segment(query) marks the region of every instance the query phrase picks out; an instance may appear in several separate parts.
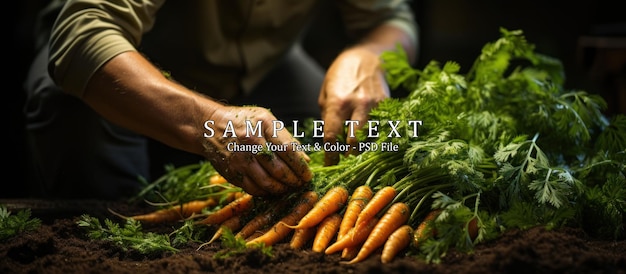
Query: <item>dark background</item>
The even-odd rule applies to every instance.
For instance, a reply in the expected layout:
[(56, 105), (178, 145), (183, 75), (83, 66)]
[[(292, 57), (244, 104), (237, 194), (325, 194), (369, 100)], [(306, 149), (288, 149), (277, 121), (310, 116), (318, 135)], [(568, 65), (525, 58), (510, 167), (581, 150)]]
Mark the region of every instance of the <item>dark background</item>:
[[(536, 45), (537, 51), (560, 59), (566, 70), (566, 88), (581, 89), (600, 94), (610, 103), (606, 114), (624, 113), (624, 105), (620, 106), (618, 94), (625, 97), (626, 88), (626, 16), (616, 1), (603, 0), (597, 1), (556, 1), (542, 0), (512, 1), (490, 0), (478, 1), (456, 0), (423, 0), (412, 2), (420, 27), (420, 40), (419, 61), (416, 65), (419, 69), (430, 60), (458, 62), (466, 70), (479, 54), (483, 45), (500, 37), (499, 27), (523, 30), (528, 41)], [(36, 14), (49, 1), (37, 0), (9, 1), (13, 6), (6, 10), (9, 23), (5, 43), (10, 44), (4, 55), (5, 69), (5, 79), (8, 83), (4, 90), (2, 105), (5, 131), (5, 155), (9, 159), (3, 164), (4, 174), (0, 188), (0, 198), (26, 197), (25, 180), (28, 175), (29, 158), (26, 149), (22, 109), (24, 101), (23, 81), (33, 54), (33, 31)], [(328, 10), (326, 15), (313, 27), (307, 42), (307, 49), (324, 65), (329, 62), (338, 49), (342, 38), (333, 20), (334, 11)], [(584, 41), (603, 41), (600, 45)]]

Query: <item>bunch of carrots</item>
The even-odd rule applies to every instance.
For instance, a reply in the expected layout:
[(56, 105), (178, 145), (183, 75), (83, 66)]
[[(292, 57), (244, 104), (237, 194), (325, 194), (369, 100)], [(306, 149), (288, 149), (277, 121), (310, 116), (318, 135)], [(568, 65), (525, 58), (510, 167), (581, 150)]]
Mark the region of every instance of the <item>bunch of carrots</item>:
[[(290, 195), (283, 199), (273, 199), (256, 197), (241, 191), (231, 192), (226, 202), (221, 205), (213, 198), (188, 202), (144, 214), (132, 216), (120, 216), (147, 223), (171, 222), (195, 217), (195, 224), (215, 227), (215, 234), (204, 244), (209, 244), (219, 239), (227, 229), (234, 233), (235, 237), (245, 240), (248, 247), (263, 246), (270, 246), (280, 243), (288, 243), (291, 248), (298, 249), (309, 248), (313, 251), (328, 254), (341, 253), (341, 258), (350, 264), (362, 261), (379, 250), (381, 262), (388, 263), (397, 255), (404, 251), (417, 239), (425, 236), (428, 220), (432, 220), (436, 215), (432, 214), (414, 229), (409, 220), (412, 210), (411, 203), (396, 201), (399, 193), (397, 187), (385, 186), (375, 190), (366, 184), (352, 187), (344, 185), (334, 185), (325, 190), (316, 190), (307, 189)], [(211, 176), (211, 183), (229, 184), (219, 175)], [(217, 208), (206, 215), (201, 212), (212, 208)]]

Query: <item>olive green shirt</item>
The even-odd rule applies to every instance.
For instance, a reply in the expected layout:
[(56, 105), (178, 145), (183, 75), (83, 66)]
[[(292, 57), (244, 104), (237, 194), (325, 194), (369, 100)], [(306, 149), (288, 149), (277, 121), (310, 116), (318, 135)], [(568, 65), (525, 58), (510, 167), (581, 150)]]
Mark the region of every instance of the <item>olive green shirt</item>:
[[(188, 87), (218, 98), (229, 98), (238, 92), (251, 90), (298, 40), (314, 13), (320, 1), (310, 0), (181, 0), (177, 1), (151, 0), (138, 1), (124, 0), (70, 0), (65, 4), (58, 17), (51, 33), (49, 71), (56, 83), (66, 92), (81, 97), (89, 79), (99, 67), (118, 54), (130, 51), (139, 51), (160, 68), (171, 73), (173, 78)], [(417, 27), (409, 5), (402, 0), (335, 0), (341, 13), (344, 27), (350, 36), (357, 37), (382, 24), (394, 24), (405, 30), (415, 42)]]

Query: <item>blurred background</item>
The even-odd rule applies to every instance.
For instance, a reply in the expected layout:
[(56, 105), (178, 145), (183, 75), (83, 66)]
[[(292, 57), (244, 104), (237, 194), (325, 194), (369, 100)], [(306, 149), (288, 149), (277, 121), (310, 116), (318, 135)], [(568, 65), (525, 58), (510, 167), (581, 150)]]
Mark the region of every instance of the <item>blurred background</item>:
[[(431, 60), (459, 62), (463, 71), (467, 70), (478, 55), (483, 45), (500, 37), (499, 27), (523, 30), (528, 41), (536, 45), (536, 51), (557, 58), (563, 62), (567, 79), (565, 88), (584, 90), (602, 95), (609, 104), (607, 114), (626, 113), (626, 16), (617, 1), (602, 0), (590, 1), (542, 1), (538, 0), (516, 1), (485, 0), (479, 1), (455, 0), (413, 0), (411, 4), (420, 25), (420, 39), (419, 60), (415, 68), (421, 68)], [(9, 159), (3, 166), (5, 177), (0, 185), (0, 198), (20, 198), (26, 196), (23, 179), (27, 177), (29, 159), (26, 150), (23, 111), (24, 98), (23, 83), (26, 72), (33, 57), (33, 44), (36, 38), (33, 34), (37, 13), (50, 1), (38, 0), (10, 1), (7, 18), (9, 22), (9, 35), (4, 39), (10, 45), (4, 59), (9, 64), (6, 79), (9, 84), (1, 101), (5, 119), (6, 146), (4, 150)], [(313, 24), (305, 41), (305, 48), (325, 67), (340, 49), (345, 38), (338, 27), (339, 19), (333, 7), (327, 3), (322, 15)]]

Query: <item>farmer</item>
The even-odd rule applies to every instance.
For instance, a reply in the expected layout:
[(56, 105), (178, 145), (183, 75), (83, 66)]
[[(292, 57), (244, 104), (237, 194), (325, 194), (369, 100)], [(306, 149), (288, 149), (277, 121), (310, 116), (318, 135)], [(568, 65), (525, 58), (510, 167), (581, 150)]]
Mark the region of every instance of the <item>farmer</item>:
[[(281, 194), (290, 188), (302, 186), (312, 178), (306, 152), (291, 150), (272, 153), (233, 152), (231, 147), (253, 147), (257, 145), (293, 143), (295, 139), (288, 130), (276, 130), (283, 120), (286, 127), (294, 120), (319, 117), (323, 121), (324, 141), (342, 140), (345, 120), (365, 121), (371, 108), (390, 94), (379, 66), (379, 54), (400, 44), (413, 59), (417, 44), (417, 26), (408, 4), (403, 1), (333, 1), (341, 12), (346, 32), (352, 40), (325, 71), (304, 52), (300, 44), (302, 36), (320, 3), (312, 0), (288, 1), (271, 0), (241, 1), (132, 1), (78, 0), (74, 1), (54, 1), (43, 14), (41, 43), (27, 80), (27, 130), (34, 168), (35, 196), (67, 198), (93, 198), (116, 199), (133, 195), (140, 187), (139, 178), (150, 179), (151, 171), (164, 168), (150, 163), (161, 158), (166, 161), (207, 159), (229, 181), (254, 195)], [(326, 164), (336, 163), (339, 155), (327, 153)], [(260, 131), (245, 134), (260, 121)], [(152, 147), (151, 141), (156, 141), (157, 148)]]

